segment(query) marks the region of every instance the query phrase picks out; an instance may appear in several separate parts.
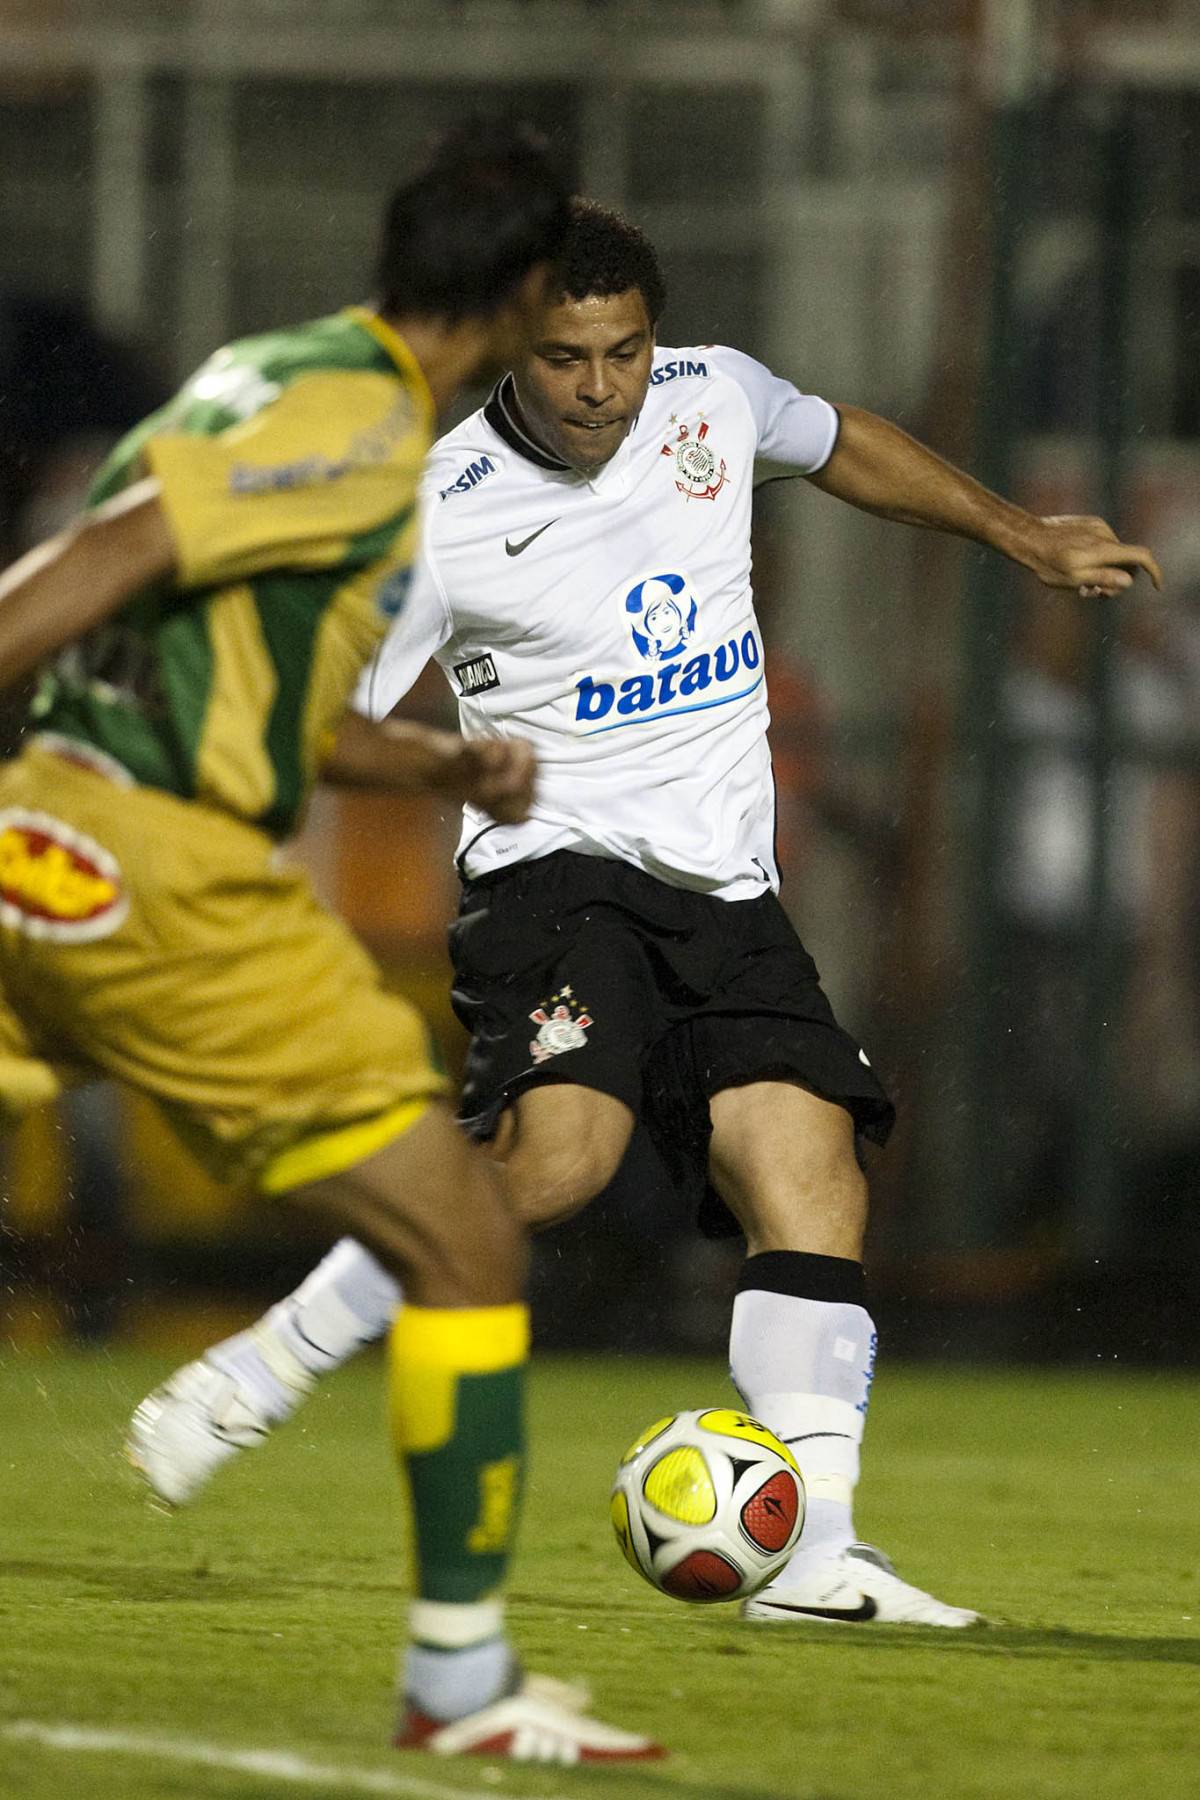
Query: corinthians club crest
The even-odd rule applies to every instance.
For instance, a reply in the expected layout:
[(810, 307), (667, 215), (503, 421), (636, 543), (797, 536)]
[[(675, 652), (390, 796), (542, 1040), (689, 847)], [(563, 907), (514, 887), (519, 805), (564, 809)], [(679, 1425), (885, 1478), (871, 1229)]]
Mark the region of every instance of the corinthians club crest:
[[(708, 424), (701, 415), (698, 428), (694, 433), (687, 423), (681, 424), (675, 439), (664, 444), (661, 453), (674, 459), (676, 489), (689, 499), (713, 500), (725, 483), (727, 471), (725, 460), (718, 458), (712, 446), (707, 442)], [(672, 414), (671, 423), (677, 423)]]
[(538, 1065), (553, 1056), (581, 1048), (587, 1043), (587, 1030), (594, 1022), (585, 1007), (575, 999), (571, 986), (565, 986), (528, 1016), (539, 1027), (536, 1037), (530, 1042), (530, 1055)]

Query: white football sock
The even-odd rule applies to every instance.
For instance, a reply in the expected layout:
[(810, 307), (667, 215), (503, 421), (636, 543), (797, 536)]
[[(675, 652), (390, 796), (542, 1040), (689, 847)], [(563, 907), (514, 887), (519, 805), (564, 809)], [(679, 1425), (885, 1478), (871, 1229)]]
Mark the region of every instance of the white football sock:
[(403, 1299), (400, 1287), (368, 1251), (351, 1238), (342, 1238), (293, 1293), (271, 1308), (256, 1325), (216, 1345), (206, 1353), (204, 1360), (228, 1373), (246, 1389), (271, 1424), (287, 1419), (320, 1376), (344, 1363), (361, 1348), (384, 1335)]
[(454, 1604), (417, 1600), (412, 1605), (409, 1624), (414, 1638), (402, 1655), (399, 1684), (401, 1696), (428, 1716), (444, 1722), (461, 1718), (482, 1709), (519, 1684), (520, 1674), (512, 1648), (503, 1634), (503, 1603), (496, 1599), (476, 1603)]
[(788, 1567), (837, 1554), (855, 1540), (852, 1507), (874, 1361), (875, 1333), (870, 1315), (858, 1304), (818, 1300), (748, 1286), (735, 1297), (730, 1340), (730, 1373), (750, 1412), (790, 1446), (804, 1476), (807, 1500), (805, 1523), (799, 1545)]

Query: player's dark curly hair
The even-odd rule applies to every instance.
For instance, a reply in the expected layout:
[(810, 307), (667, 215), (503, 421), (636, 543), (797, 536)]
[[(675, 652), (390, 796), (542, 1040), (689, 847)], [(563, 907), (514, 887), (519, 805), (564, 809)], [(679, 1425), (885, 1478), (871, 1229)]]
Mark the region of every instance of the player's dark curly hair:
[(440, 317), (451, 323), (470, 317), (486, 317), (501, 309), (535, 263), (556, 259), (569, 224), (569, 189), (544, 140), (525, 124), (472, 120), (442, 138), (424, 169), (394, 192), (386, 207), (376, 273), (376, 302), (382, 312), (393, 317)]
[(618, 212), (578, 196), (571, 201), (569, 227), (558, 261), (561, 293), (572, 299), (618, 295), (634, 288), (641, 290), (652, 325), (657, 324), (666, 303), (666, 286), (656, 253), (646, 235)]

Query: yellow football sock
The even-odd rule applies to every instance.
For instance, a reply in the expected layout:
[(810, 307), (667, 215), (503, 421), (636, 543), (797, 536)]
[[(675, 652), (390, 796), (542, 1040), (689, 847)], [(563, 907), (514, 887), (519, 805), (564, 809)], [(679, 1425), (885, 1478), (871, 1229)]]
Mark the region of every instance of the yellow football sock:
[(418, 1600), (471, 1606), (493, 1593), (503, 1579), (514, 1538), (524, 1467), (524, 1375), (529, 1343), (528, 1309), (520, 1303), (487, 1308), (437, 1309), (405, 1305), (396, 1318), (390, 1337), (392, 1437), (410, 1486), (416, 1554)]

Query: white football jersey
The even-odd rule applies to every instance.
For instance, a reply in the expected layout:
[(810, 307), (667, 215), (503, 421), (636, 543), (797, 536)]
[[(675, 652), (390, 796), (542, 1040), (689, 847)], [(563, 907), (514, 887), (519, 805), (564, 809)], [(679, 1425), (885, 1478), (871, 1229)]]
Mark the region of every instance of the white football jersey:
[(357, 704), (375, 719), (390, 713), (433, 655), (454, 687), (464, 734), (524, 735), (540, 758), (537, 797), (530, 818), (519, 826), (500, 825), (466, 807), (458, 864), (468, 878), (562, 849), (628, 861), (667, 883), (736, 901), (778, 886), (763, 650), (751, 592), (751, 501), (756, 458), (812, 473), (830, 458), (837, 436), (838, 414), (736, 350), (708, 347), (657, 350), (646, 401), (633, 429), (611, 461), (590, 478), (572, 471), (525, 436), (512, 410), (512, 379), (506, 377), (483, 408), (435, 444), (424, 477), (422, 551), (391, 632), (360, 684)]

